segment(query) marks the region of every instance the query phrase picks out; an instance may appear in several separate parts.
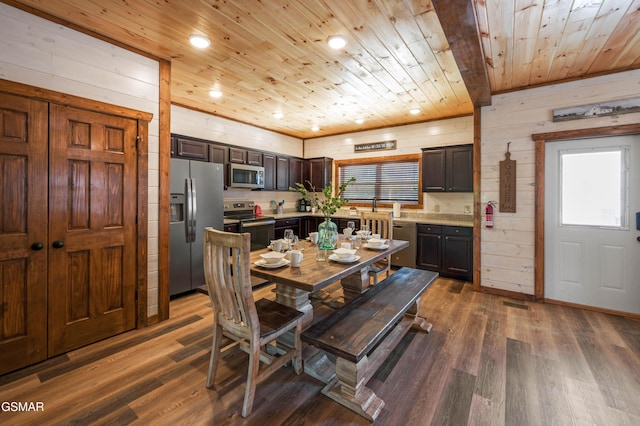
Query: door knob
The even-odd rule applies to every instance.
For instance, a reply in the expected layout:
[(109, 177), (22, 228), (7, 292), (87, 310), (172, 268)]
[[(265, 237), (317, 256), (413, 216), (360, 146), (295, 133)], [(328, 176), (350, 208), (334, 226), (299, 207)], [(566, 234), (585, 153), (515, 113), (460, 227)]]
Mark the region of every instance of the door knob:
[(44, 246), (42, 242), (34, 242), (33, 244), (32, 242), (31, 248), (32, 250), (37, 251), (43, 249)]
[(60, 248), (64, 247), (64, 242), (61, 240), (57, 240), (53, 242), (52, 245), (55, 248)]

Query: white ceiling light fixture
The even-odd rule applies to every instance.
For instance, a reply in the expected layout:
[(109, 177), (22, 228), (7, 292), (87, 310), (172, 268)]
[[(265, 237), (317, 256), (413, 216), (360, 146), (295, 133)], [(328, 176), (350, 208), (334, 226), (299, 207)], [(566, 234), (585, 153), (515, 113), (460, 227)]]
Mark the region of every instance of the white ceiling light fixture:
[(192, 45), (193, 46), (197, 48), (203, 49), (209, 47), (211, 43), (210, 39), (208, 37), (201, 35), (197, 34), (193, 34), (189, 36), (189, 40)]
[(364, 123), (364, 119), (362, 118), (357, 118), (355, 121), (356, 124), (362, 124)]
[(409, 110), (410, 114), (412, 115), (416, 115), (420, 113), (422, 111), (418, 108), (413, 108)]
[(320, 130), (320, 127), (318, 126), (312, 126), (311, 129), (313, 132), (316, 132)]
[(345, 37), (341, 35), (333, 35), (335, 36), (330, 36), (327, 41), (329, 46), (333, 49), (340, 49), (342, 48), (346, 45), (347, 41)]
[(273, 117), (276, 119), (280, 119), (284, 117), (282, 116), (284, 116), (282, 112), (275, 112), (273, 115)]
[(219, 90), (214, 90), (216, 89), (209, 91), (209, 95), (214, 98), (218, 98), (222, 97), (223, 93)]

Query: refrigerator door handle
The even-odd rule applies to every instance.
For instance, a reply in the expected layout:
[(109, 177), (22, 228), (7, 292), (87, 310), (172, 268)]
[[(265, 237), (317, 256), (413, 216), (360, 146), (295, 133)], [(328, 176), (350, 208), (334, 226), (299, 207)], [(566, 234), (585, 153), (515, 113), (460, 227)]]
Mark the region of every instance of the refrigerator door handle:
[(188, 243), (190, 242), (190, 234), (191, 212), (191, 202), (190, 179), (185, 177), (185, 187), (184, 192), (185, 196), (184, 207), (184, 230), (185, 242)]
[(196, 195), (197, 195), (195, 179), (190, 179), (191, 183), (191, 199), (192, 207), (191, 205), (192, 210), (191, 237), (191, 242), (196, 242), (196, 229), (197, 231), (196, 225), (197, 203)]

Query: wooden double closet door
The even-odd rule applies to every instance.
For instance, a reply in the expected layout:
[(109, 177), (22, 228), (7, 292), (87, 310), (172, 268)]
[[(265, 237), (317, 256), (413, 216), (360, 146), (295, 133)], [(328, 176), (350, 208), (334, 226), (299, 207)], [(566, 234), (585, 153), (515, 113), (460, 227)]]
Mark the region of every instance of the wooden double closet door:
[(136, 324), (136, 226), (137, 198), (136, 141), (138, 128), (136, 120), (8, 94), (0, 93), (0, 374), (28, 365), (133, 328)]

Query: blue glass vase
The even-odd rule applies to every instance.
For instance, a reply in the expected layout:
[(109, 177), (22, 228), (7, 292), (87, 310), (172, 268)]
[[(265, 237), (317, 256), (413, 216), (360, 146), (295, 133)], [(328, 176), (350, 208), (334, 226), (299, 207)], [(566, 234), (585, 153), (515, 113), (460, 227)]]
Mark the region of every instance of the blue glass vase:
[(336, 224), (331, 221), (329, 217), (325, 217), (325, 219), (318, 227), (319, 238), (318, 239), (318, 244), (319, 248), (323, 249), (330, 250), (336, 249), (337, 245), (338, 235), (338, 229)]

